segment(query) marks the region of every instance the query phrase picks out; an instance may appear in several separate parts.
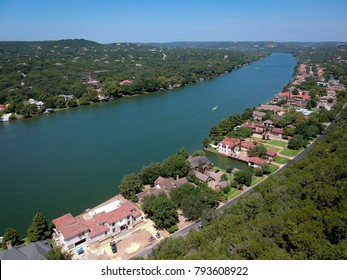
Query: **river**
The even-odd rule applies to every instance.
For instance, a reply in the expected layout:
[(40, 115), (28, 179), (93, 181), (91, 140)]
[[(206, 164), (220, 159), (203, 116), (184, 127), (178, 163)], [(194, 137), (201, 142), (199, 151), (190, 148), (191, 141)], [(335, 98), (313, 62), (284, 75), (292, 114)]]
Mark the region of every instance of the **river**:
[[(169, 91), (128, 98), (124, 98), (111, 102), (81, 108), (71, 109), (35, 118), (7, 123), (0, 123), (1, 170), (0, 189), (1, 193), (0, 236), (8, 226), (16, 229), (21, 237), (25, 237), (26, 231), (35, 213), (40, 211), (50, 220), (69, 212), (75, 215), (81, 213), (84, 209), (91, 208), (118, 193), (118, 186), (121, 179), (126, 174), (139, 171), (143, 166), (153, 162), (160, 162), (168, 156), (176, 152), (179, 148), (184, 147), (191, 153), (201, 148), (202, 139), (207, 136), (211, 126), (233, 113), (241, 113), (245, 107), (252, 107), (269, 100), (291, 79), (296, 62), (292, 54), (274, 53), (271, 56), (215, 79)], [(217, 164), (226, 163), (214, 155), (211, 159)], [(218, 106), (216, 110), (211, 109)]]

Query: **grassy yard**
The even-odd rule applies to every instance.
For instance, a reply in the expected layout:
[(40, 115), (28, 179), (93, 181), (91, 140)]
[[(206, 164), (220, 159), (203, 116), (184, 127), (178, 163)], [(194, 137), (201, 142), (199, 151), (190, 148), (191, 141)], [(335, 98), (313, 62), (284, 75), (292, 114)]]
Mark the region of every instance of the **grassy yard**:
[(276, 165), (270, 164), (270, 169), (271, 173), (272, 173), (279, 169), (280, 168)]
[(288, 143), (283, 141), (277, 140), (268, 140), (268, 143), (272, 145), (282, 147), (282, 148), (286, 146), (287, 146)]
[(256, 137), (252, 137), (252, 140), (254, 140), (258, 142), (258, 143), (269, 144), (279, 147), (284, 148), (288, 143), (283, 141), (277, 140), (267, 140), (260, 138)]
[(281, 164), (285, 164), (290, 160), (288, 159), (283, 157), (277, 156), (276, 155), (275, 162)]
[(303, 148), (302, 148), (298, 150), (293, 150), (288, 148), (284, 148), (279, 154), (292, 157), (296, 156), (297, 154), (303, 150)]
[(278, 151), (282, 150), (282, 148), (270, 146), (265, 144), (263, 145), (268, 149), (269, 149), (273, 150)]
[(252, 186), (256, 184), (262, 180), (263, 179), (265, 178), (263, 177), (259, 177), (253, 176), (252, 179), (251, 186)]
[(232, 199), (241, 193), (241, 190), (239, 190), (235, 188), (231, 188), (231, 189), (227, 195), (225, 196), (227, 196), (227, 200), (231, 200)]

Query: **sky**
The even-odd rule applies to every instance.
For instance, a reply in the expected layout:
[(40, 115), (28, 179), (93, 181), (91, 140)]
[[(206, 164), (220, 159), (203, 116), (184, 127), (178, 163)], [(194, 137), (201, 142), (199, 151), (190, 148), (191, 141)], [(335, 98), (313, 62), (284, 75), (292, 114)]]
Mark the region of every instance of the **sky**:
[(341, 41), (347, 42), (347, 0), (341, 0), (206, 0), (59, 0), (0, 0), (0, 41), (27, 41), (69, 39), (85, 39), (103, 43), (126, 42), (162, 42), (185, 41)]

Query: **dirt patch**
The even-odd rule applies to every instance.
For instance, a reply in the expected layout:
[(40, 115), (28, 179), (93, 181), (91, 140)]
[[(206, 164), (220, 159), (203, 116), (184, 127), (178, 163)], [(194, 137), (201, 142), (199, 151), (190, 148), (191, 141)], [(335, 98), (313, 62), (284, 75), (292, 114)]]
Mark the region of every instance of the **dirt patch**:
[(130, 244), (130, 247), (126, 248), (126, 252), (129, 254), (130, 254), (136, 251), (140, 248), (140, 243), (136, 242), (134, 242)]

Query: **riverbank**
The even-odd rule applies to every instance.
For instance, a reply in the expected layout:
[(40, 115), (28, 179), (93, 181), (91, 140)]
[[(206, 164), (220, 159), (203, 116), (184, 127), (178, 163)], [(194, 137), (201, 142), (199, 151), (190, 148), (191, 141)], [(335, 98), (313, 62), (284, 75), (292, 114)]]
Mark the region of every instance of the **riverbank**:
[[(233, 112), (240, 112), (243, 108), (250, 107), (268, 100), (283, 87), (292, 76), (295, 60), (292, 55), (275, 53), (269, 57), (217, 78), (178, 89), (166, 93), (150, 94), (133, 98), (121, 98), (115, 102), (98, 103), (75, 110), (64, 110), (58, 113), (48, 114), (44, 117), (14, 122), (10, 125), (0, 124), (2, 155), (6, 160), (0, 162), (1, 171), (7, 176), (2, 179), (1, 190), (4, 198), (1, 202), (6, 211), (0, 212), (0, 233), (7, 227), (15, 228), (23, 237), (32, 218), (40, 210), (48, 219), (52, 219), (68, 211), (74, 215), (80, 213), (90, 205), (97, 205), (118, 193), (119, 182), (127, 174), (138, 171), (151, 162), (160, 162), (183, 146), (191, 153), (201, 148), (201, 140), (206, 136), (210, 127)], [(221, 158), (215, 158), (216, 165), (220, 165)], [(215, 105), (219, 105), (217, 110), (211, 111)], [(232, 165), (240, 164), (232, 161)]]

